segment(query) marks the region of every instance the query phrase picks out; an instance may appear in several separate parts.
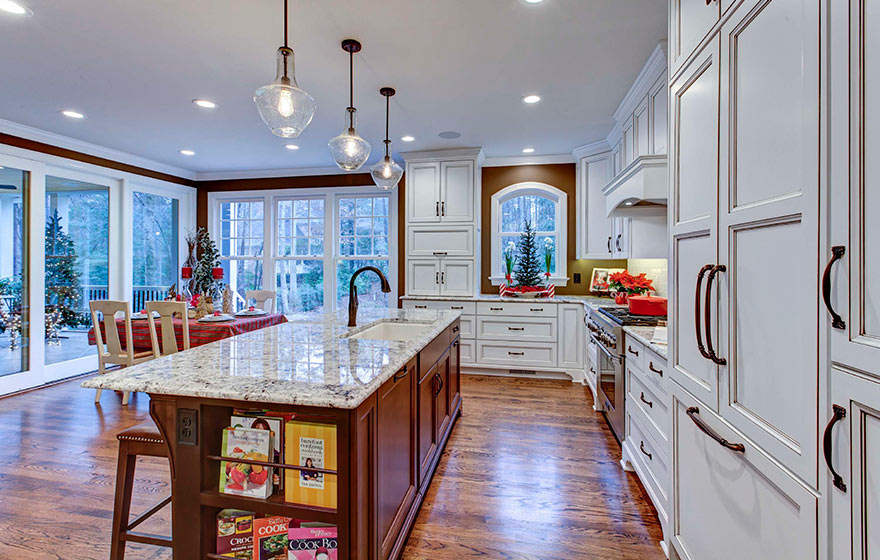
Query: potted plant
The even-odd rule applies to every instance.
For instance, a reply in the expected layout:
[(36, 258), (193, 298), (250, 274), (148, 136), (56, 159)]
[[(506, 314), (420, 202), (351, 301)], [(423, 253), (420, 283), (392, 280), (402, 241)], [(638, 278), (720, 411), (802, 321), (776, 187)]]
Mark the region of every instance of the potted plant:
[(619, 304), (626, 304), (629, 295), (641, 295), (649, 293), (656, 290), (653, 286), (653, 281), (647, 278), (645, 272), (633, 277), (627, 270), (609, 274), (609, 282), (611, 290), (615, 295), (615, 302)]

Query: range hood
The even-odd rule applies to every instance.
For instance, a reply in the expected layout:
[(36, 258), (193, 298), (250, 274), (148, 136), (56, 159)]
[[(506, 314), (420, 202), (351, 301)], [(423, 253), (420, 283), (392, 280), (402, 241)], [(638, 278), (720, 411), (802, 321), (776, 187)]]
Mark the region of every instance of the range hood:
[(668, 168), (666, 155), (646, 155), (638, 158), (618, 174), (603, 190), (606, 203), (606, 213), (608, 217), (619, 216), (624, 217), (650, 214), (655, 213), (665, 215), (668, 195)]

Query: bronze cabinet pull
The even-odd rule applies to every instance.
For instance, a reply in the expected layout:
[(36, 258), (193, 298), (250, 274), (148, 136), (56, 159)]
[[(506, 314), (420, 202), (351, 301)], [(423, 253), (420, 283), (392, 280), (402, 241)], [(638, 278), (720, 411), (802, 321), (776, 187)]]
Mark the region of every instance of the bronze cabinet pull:
[(596, 370), (591, 366), (589, 369), (590, 372), (594, 374), (596, 374)]
[(617, 251), (621, 251), (620, 242), (622, 235), (623, 234), (618, 234), (615, 241), (615, 244)]
[(633, 354), (637, 356), (639, 355), (639, 352), (631, 347), (632, 346), (628, 345), (628, 351)]
[(401, 379), (407, 375), (408, 371), (407, 366), (404, 366), (399, 372), (395, 373), (393, 378), (395, 383)]
[(465, 308), (462, 306), (451, 306), (450, 309), (453, 310), (462, 310)]
[(663, 374), (663, 371), (655, 368), (652, 361), (649, 361), (649, 370), (660, 375), (662, 378)]
[(490, 307), (490, 311), (503, 311), (503, 308)]
[(719, 435), (699, 418), (699, 409), (696, 407), (688, 407), (686, 413), (697, 426), (704, 433), (724, 447), (733, 451), (744, 453), (745, 451), (745, 445), (738, 443), (731, 443)]
[(694, 310), (695, 308), (695, 327), (697, 347), (703, 357), (709, 360), (713, 359), (707, 352), (703, 343), (701, 329), (702, 316), (701, 311), (701, 292), (703, 279), (706, 273), (713, 268), (713, 264), (707, 264), (702, 267), (698, 273), (696, 282)]
[(653, 402), (646, 399), (645, 396), (644, 392), (641, 392), (640, 396), (640, 400), (651, 408), (653, 408)]
[(846, 492), (847, 488), (846, 484), (843, 479), (834, 468), (832, 462), (832, 429), (835, 424), (846, 417), (846, 409), (840, 405), (832, 404), (833, 415), (825, 429), (823, 437), (823, 446), (824, 456), (827, 467), (831, 473), (833, 478), (833, 485), (841, 491)]
[(441, 284), (445, 284), (445, 272), (441, 272), (440, 275), (441, 280)]
[(439, 385), (437, 393), (439, 395), (442, 390), (444, 386), (444, 383), (442, 378), (439, 373), (436, 374), (439, 384)]
[(717, 265), (712, 268), (707, 277), (705, 304), (705, 321), (706, 339), (707, 353), (712, 361), (719, 365), (726, 365), (727, 361), (726, 359), (718, 356), (713, 348), (711, 330), (712, 309), (711, 305), (712, 299), (712, 285), (717, 273), (726, 271), (726, 265)]
[(441, 201), (441, 216), (445, 216), (445, 201)]
[(847, 249), (843, 246), (834, 246), (832, 249), (832, 256), (824, 271), (822, 281), (822, 292), (824, 303), (828, 311), (832, 318), (832, 327), (838, 329), (846, 329), (846, 323), (842, 318), (833, 308), (831, 301), (831, 273), (834, 263), (845, 255)]
[(545, 309), (543, 307), (541, 308), (530, 308), (530, 312), (541, 312)]
[(611, 247), (611, 243), (612, 237), (609, 236), (607, 240), (607, 248), (609, 253), (613, 252), (612, 251)]
[(452, 332), (455, 333), (459, 332), (460, 329), (459, 326), (455, 326), (454, 328), (453, 326)]
[(514, 352), (508, 351), (508, 354), (512, 356), (523, 356), (524, 354), (524, 352)]
[(440, 273), (439, 272), (435, 272), (435, 284), (439, 284), (440, 283), (439, 278)]
[(434, 256), (447, 256), (449, 252), (445, 251), (434, 251), (432, 252)]
[(508, 330), (511, 331), (524, 331), (524, 327), (510, 327), (509, 325)]
[(640, 450), (643, 454), (647, 456), (649, 460), (652, 460), (652, 454), (646, 451), (644, 446), (644, 442), (640, 440)]
[(427, 305), (414, 305), (414, 308), (419, 309), (427, 309)]
[(440, 216), (440, 202), (438, 201), (436, 202), (435, 203), (435, 214), (436, 216)]

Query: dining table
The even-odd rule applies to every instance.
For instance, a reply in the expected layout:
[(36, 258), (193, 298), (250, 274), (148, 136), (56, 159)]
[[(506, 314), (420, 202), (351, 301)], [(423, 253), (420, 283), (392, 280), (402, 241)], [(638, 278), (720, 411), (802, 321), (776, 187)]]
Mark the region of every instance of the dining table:
[[(206, 322), (195, 319), (189, 319), (190, 347), (203, 345), (244, 333), (253, 331), (287, 322), (285, 315), (278, 313), (269, 313), (261, 316), (236, 316), (232, 320), (216, 322)], [(132, 336), (135, 352), (152, 351), (152, 345), (147, 318), (131, 318), (131, 325)], [(116, 317), (116, 323), (121, 345), (127, 348), (127, 344), (124, 317)], [(178, 347), (183, 349), (183, 338), (182, 319), (174, 317), (173, 322)], [(154, 319), (158, 339), (161, 348), (162, 333), (161, 323), (158, 319)], [(96, 344), (94, 326), (88, 330), (88, 342), (91, 346)], [(103, 341), (105, 340), (103, 328), (101, 323)]]

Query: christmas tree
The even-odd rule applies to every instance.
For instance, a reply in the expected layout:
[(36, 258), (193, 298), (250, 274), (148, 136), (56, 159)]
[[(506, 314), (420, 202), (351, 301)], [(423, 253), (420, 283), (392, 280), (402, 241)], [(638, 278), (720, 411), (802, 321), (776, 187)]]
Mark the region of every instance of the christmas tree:
[(54, 316), (57, 326), (75, 327), (85, 323), (83, 314), (78, 311), (80, 300), (80, 273), (76, 268), (76, 257), (75, 244), (69, 235), (64, 232), (57, 210), (47, 219), (45, 237), (45, 269), (46, 305), (55, 308)]
[(204, 228), (199, 228), (197, 233), (198, 243), (200, 250), (200, 256), (193, 272), (192, 289), (193, 293), (212, 295), (215, 281), (212, 275), (212, 269), (216, 268), (220, 266), (220, 253), (211, 237)]
[(514, 271), (514, 275), (517, 286), (526, 287), (541, 286), (542, 265), (535, 237), (535, 232), (530, 221), (526, 221), (524, 228), (524, 232), (521, 234), (517, 248), (517, 261)]

